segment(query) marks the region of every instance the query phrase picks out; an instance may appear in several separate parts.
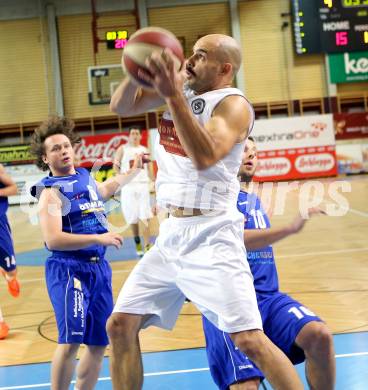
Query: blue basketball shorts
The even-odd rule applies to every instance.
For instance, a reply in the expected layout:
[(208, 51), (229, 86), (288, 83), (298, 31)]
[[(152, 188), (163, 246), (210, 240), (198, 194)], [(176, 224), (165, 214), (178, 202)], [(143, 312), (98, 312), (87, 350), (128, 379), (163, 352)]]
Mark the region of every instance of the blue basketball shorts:
[(4, 214), (0, 216), (0, 267), (7, 272), (13, 271), (16, 267), (16, 264), (14, 251), (13, 242), (11, 235), (11, 231), (7, 216)]
[[(303, 362), (305, 358), (303, 350), (295, 344), (296, 338), (303, 326), (312, 321), (316, 321), (321, 322), (322, 320), (312, 312), (297, 301), (285, 294), (279, 292), (262, 296), (257, 296), (265, 334), (289, 357), (293, 364), (297, 364)], [(206, 340), (206, 348), (210, 370), (213, 379), (217, 385), (222, 390), (227, 390), (231, 384), (257, 377), (263, 379), (264, 375), (251, 360), (236, 347), (228, 334), (218, 329), (208, 320), (202, 315), (203, 327)]]
[(72, 344), (72, 343), (103, 346), (108, 344), (108, 339), (105, 327), (113, 308), (113, 300), (111, 280), (112, 272), (109, 264), (104, 258), (96, 262), (74, 258), (63, 258), (49, 257), (46, 262), (46, 280), (49, 296), (54, 309), (59, 334), (58, 339), (58, 344)]

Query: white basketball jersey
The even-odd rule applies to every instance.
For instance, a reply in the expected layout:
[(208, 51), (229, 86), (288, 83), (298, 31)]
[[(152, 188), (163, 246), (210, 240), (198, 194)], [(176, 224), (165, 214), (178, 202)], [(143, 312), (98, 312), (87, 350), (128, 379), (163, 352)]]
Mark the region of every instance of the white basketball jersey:
[[(123, 173), (127, 172), (131, 167), (131, 165), (135, 158), (136, 154), (148, 153), (148, 149), (143, 145), (135, 146), (129, 144), (125, 144), (123, 148), (123, 156), (120, 163), (120, 172)], [(148, 168), (147, 164), (144, 164), (144, 168), (140, 172), (130, 183), (137, 183), (135, 182), (144, 183), (149, 183)]]
[[(236, 202), (240, 188), (237, 176), (245, 145), (245, 141), (235, 144), (228, 155), (206, 170), (197, 170), (191, 160), (187, 156), (177, 136), (170, 112), (166, 110), (159, 125), (159, 136), (156, 141), (156, 157), (158, 168), (156, 183), (157, 203), (162, 207), (172, 206), (208, 210), (221, 210), (236, 209)], [(231, 95), (239, 95), (245, 97), (240, 90), (235, 88), (226, 88), (212, 91), (196, 96), (192, 90), (186, 90), (185, 95), (194, 115), (202, 126), (209, 121), (213, 111), (224, 98)], [(252, 113), (253, 109), (248, 102)], [(253, 126), (254, 115), (253, 113), (252, 126)]]

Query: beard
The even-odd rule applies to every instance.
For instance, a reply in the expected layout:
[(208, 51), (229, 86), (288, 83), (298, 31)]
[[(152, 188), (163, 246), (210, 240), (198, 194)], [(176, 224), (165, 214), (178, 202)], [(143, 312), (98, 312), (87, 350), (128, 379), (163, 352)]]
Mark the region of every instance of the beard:
[(252, 181), (254, 174), (252, 174), (241, 172), (243, 173), (239, 173), (238, 177), (241, 183), (245, 183), (247, 184), (251, 182), (252, 182)]

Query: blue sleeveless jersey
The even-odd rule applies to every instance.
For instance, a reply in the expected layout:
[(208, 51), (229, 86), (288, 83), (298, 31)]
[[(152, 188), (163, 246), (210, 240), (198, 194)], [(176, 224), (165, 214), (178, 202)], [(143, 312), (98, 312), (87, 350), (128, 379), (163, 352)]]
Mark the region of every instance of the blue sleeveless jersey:
[[(278, 278), (276, 266), (274, 260), (274, 256), (272, 246), (270, 245), (257, 250), (247, 250), (247, 257), (254, 279), (254, 284), (256, 293), (270, 293), (277, 292), (279, 289)], [(245, 222), (244, 229), (263, 229), (270, 228), (270, 221), (263, 209), (259, 198), (254, 194), (243, 192), (241, 190), (238, 196), (237, 206), (239, 211), (245, 215)]]
[[(76, 174), (67, 176), (47, 176), (35, 185), (31, 187), (31, 194), (39, 199), (43, 189), (48, 188), (57, 188), (61, 194), (62, 208), (62, 231), (67, 233), (80, 234), (100, 234), (108, 232), (108, 226), (104, 206), (104, 202), (100, 195), (95, 181), (86, 169), (82, 168), (76, 168)], [(101, 245), (92, 245), (83, 249), (68, 251), (52, 251), (52, 256), (61, 257), (87, 257), (98, 256), (103, 257), (106, 249)]]
[[(0, 196), (0, 215), (5, 215), (8, 209), (8, 197)], [(0, 189), (4, 188), (6, 187), (0, 180)]]

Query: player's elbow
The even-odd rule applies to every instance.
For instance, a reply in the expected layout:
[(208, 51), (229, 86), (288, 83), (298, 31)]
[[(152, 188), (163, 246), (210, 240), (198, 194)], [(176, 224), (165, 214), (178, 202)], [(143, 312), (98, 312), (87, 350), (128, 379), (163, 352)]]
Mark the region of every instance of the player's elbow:
[(46, 247), (51, 251), (58, 250), (57, 243), (56, 245), (56, 240), (49, 238), (51, 239), (46, 239), (45, 242)]
[(45, 239), (45, 243), (47, 247), (50, 251), (59, 250), (60, 248), (58, 244), (58, 240), (56, 238), (50, 237)]
[(198, 155), (193, 156), (192, 161), (194, 165), (197, 170), (203, 170), (207, 169), (216, 164), (219, 159), (215, 157), (215, 153), (206, 153), (208, 154), (200, 153), (196, 154)]
[(124, 113), (119, 103), (118, 99), (113, 96), (110, 101), (110, 103), (109, 108), (111, 112), (121, 115), (125, 114)]
[(63, 250), (64, 249), (63, 246), (62, 241), (58, 235), (56, 234), (50, 234), (45, 237), (45, 243), (47, 248), (51, 251), (59, 250)]

